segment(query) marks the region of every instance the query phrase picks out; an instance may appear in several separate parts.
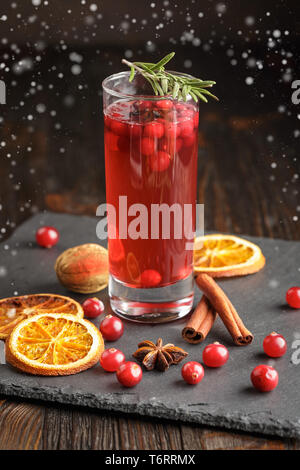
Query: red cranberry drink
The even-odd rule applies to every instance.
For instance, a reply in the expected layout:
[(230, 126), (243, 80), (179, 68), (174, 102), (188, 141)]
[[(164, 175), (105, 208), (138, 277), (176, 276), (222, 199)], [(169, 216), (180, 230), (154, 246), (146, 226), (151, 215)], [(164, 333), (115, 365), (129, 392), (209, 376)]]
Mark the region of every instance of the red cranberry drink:
[[(113, 104), (106, 110), (105, 121), (106, 182), (107, 190), (107, 202), (116, 208), (117, 222), (119, 218), (119, 195), (127, 195), (127, 205), (142, 204), (147, 208), (148, 215), (146, 223), (151, 228), (151, 205), (164, 203), (171, 207), (175, 202), (182, 207), (186, 204), (194, 205), (196, 196), (197, 160), (197, 128), (198, 112), (194, 105), (175, 103), (169, 100), (152, 102), (139, 100), (135, 102), (120, 101)], [(192, 273), (192, 250), (186, 251), (187, 240), (183, 234), (182, 239), (174, 239), (174, 226), (170, 226), (170, 239), (152, 239), (149, 232), (149, 238), (127, 239), (109, 240), (109, 254), (110, 272), (118, 280), (132, 287), (141, 287), (148, 288), (165, 286), (187, 277)], [(120, 232), (118, 223), (116, 233)]]
[(155, 96), (151, 93), (145, 94), (143, 87), (145, 80), (140, 77), (129, 84), (129, 71), (106, 78), (103, 84), (104, 91), (105, 149), (106, 193), (107, 204), (114, 209), (114, 216), (108, 215), (110, 285), (109, 289), (111, 304), (114, 311), (125, 318), (140, 321), (162, 322), (178, 318), (190, 312), (193, 300), (193, 283), (192, 268), (193, 256), (192, 245), (196, 221), (197, 165), (198, 105), (190, 96), (186, 100), (165, 96)]

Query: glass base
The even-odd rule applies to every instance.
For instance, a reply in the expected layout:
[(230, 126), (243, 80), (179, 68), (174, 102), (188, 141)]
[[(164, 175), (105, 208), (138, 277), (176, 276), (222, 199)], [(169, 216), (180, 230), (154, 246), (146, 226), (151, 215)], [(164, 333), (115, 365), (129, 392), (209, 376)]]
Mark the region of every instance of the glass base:
[(193, 305), (194, 294), (193, 287), (193, 276), (192, 273), (189, 277), (167, 286), (147, 289), (129, 287), (119, 281), (111, 275), (109, 281), (109, 292), (111, 308), (118, 315), (127, 320), (146, 323), (162, 323), (176, 320), (183, 317), (189, 313)]

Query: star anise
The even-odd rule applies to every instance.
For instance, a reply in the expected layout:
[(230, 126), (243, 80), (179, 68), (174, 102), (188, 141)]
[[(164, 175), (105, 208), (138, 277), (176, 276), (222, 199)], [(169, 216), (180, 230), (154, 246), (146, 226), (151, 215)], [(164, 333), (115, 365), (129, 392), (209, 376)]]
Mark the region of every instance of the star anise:
[(138, 349), (133, 353), (133, 357), (139, 361), (143, 363), (144, 367), (148, 370), (152, 370), (155, 368), (160, 371), (164, 371), (168, 369), (171, 364), (177, 364), (184, 358), (189, 354), (181, 348), (177, 347), (170, 343), (163, 346), (162, 340), (163, 339), (159, 338), (156, 344), (151, 341), (145, 340), (138, 344)]

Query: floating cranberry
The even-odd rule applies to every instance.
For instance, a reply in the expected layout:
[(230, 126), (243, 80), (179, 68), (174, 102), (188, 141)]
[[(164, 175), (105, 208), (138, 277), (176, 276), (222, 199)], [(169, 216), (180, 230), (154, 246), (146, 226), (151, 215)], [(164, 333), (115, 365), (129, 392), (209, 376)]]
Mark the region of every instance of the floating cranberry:
[(281, 335), (274, 332), (267, 336), (266, 336), (263, 342), (263, 348), (266, 354), (271, 357), (279, 357), (283, 356), (286, 353), (287, 349), (287, 344), (285, 338)]
[(107, 315), (101, 323), (100, 326), (100, 330), (105, 340), (110, 341), (114, 341), (120, 338), (122, 335), (124, 331), (124, 326), (122, 321), (117, 317), (111, 315)]
[(59, 233), (56, 228), (49, 226), (44, 226), (39, 228), (36, 232), (36, 240), (38, 244), (42, 247), (46, 248), (50, 248), (57, 244), (57, 243), (59, 239)]
[(193, 131), (193, 133), (191, 135), (184, 137), (183, 141), (183, 145), (186, 147), (190, 147), (193, 146), (196, 140), (196, 136)]
[(138, 384), (142, 379), (142, 375), (143, 375), (141, 367), (136, 363), (134, 362), (128, 361), (130, 362), (126, 362), (121, 365), (117, 372), (117, 378), (118, 380), (123, 386), (128, 387), (132, 387)]
[(106, 128), (110, 128), (111, 122), (111, 118), (108, 116), (104, 115), (104, 121)]
[(85, 317), (90, 318), (94, 318), (98, 316), (102, 313), (104, 312), (104, 305), (102, 301), (95, 297), (93, 298), (89, 298), (84, 301), (82, 305), (84, 312)]
[(181, 132), (181, 127), (175, 123), (169, 122), (165, 125), (165, 133), (166, 137), (173, 139), (179, 136)]
[[(184, 166), (188, 166), (193, 156), (193, 152), (192, 152), (190, 147), (188, 147), (184, 146), (184, 141), (181, 150), (180, 148), (179, 155), (180, 159), (182, 162)], [(182, 140), (183, 142), (183, 139)]]
[(267, 365), (259, 365), (252, 370), (251, 376), (251, 380), (254, 387), (258, 390), (262, 392), (267, 392), (271, 391), (277, 387), (278, 383), (278, 374), (276, 370), (272, 367)]
[(159, 150), (166, 152), (171, 156), (172, 156), (178, 151), (179, 151), (182, 145), (182, 139), (170, 138), (164, 137), (159, 140)]
[(151, 269), (146, 269), (141, 275), (141, 283), (142, 287), (154, 287), (158, 285), (161, 281), (161, 275), (158, 271)]
[(123, 352), (115, 348), (111, 348), (104, 350), (102, 354), (100, 359), (100, 363), (104, 370), (108, 372), (116, 372), (125, 361), (125, 356)]
[(162, 137), (164, 134), (164, 125), (160, 122), (154, 121), (149, 123), (144, 126), (144, 136), (153, 137), (158, 139)]
[(184, 145), (183, 139), (179, 138), (177, 138), (176, 141), (176, 151), (178, 152), (182, 149), (183, 143)]
[(119, 136), (108, 130), (106, 130), (105, 135), (105, 146), (106, 146), (112, 151), (118, 151), (119, 149), (117, 144), (118, 142)]
[(176, 110), (183, 113), (186, 109), (187, 107), (188, 106), (182, 103), (178, 102), (177, 104), (176, 102)]
[(155, 102), (155, 106), (160, 109), (165, 110), (170, 110), (173, 106), (173, 104), (171, 100), (164, 99), (166, 100), (160, 100)]
[(154, 153), (155, 151), (155, 141), (153, 138), (149, 137), (143, 137), (141, 141), (141, 148), (142, 154), (148, 156)]
[(150, 156), (149, 161), (152, 171), (158, 172), (165, 171), (169, 166), (171, 160), (170, 155), (166, 152), (162, 151), (158, 151)]
[(134, 105), (135, 109), (140, 112), (144, 112), (152, 109), (152, 101), (145, 100), (141, 100), (134, 103)]
[(120, 136), (119, 138), (118, 136), (117, 145), (118, 149), (122, 152), (129, 152), (130, 148), (130, 141), (129, 137), (125, 136)]
[(127, 136), (128, 134), (128, 125), (125, 123), (115, 120), (111, 120), (111, 124), (110, 127), (112, 131), (113, 132), (118, 135), (121, 136)]
[(193, 132), (194, 126), (193, 121), (192, 123), (191, 119), (180, 124), (180, 137), (185, 138), (185, 137), (189, 137)]
[(181, 372), (182, 374), (183, 379), (189, 384), (193, 384), (193, 385), (198, 383), (203, 379), (204, 375), (204, 370), (203, 366), (199, 363), (194, 361), (190, 361), (183, 365)]
[(229, 353), (226, 347), (216, 342), (216, 343), (211, 344), (206, 346), (204, 350), (203, 351), (203, 361), (206, 366), (211, 367), (220, 367), (224, 365), (227, 361), (229, 357)]
[(191, 107), (187, 107), (183, 112), (182, 115), (186, 117), (184, 118), (187, 118), (192, 121), (193, 124), (194, 122), (194, 116), (195, 112)]
[(286, 300), (290, 307), (297, 309), (299, 309), (300, 307), (300, 287), (292, 287), (287, 291), (286, 296)]
[(130, 136), (135, 139), (136, 138), (140, 138), (142, 134), (142, 126), (138, 124), (130, 124), (128, 127)]
[[(167, 152), (170, 150), (170, 140), (165, 137), (164, 137), (159, 140), (159, 145), (158, 143), (159, 150), (161, 150)], [(169, 151), (170, 154), (173, 154), (171, 153), (173, 152)]]

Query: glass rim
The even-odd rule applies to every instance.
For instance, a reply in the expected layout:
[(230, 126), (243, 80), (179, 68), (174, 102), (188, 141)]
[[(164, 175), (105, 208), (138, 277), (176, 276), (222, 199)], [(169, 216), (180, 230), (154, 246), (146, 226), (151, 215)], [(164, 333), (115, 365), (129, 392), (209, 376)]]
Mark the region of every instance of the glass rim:
[[(146, 99), (152, 101), (156, 101), (164, 99), (173, 99), (172, 95), (168, 94), (164, 95), (153, 95), (131, 94), (119, 92), (107, 86), (107, 82), (113, 79), (122, 78), (126, 77), (129, 78), (131, 71), (122, 71), (117, 73), (110, 75), (102, 81), (102, 87), (105, 92), (113, 96), (120, 98), (129, 98), (137, 100), (142, 99)], [(177, 72), (169, 70), (167, 71), (173, 75), (184, 76), (190, 78), (196, 78), (191, 75), (183, 72)]]

